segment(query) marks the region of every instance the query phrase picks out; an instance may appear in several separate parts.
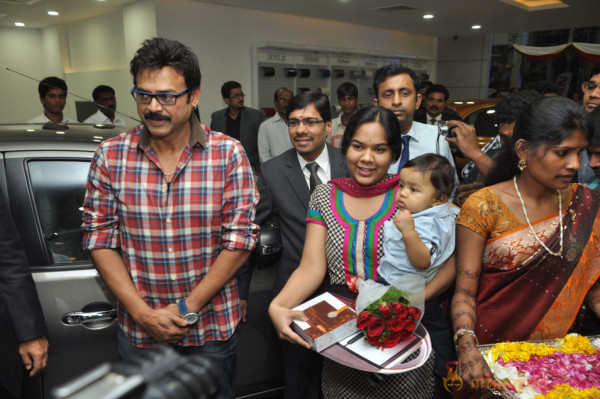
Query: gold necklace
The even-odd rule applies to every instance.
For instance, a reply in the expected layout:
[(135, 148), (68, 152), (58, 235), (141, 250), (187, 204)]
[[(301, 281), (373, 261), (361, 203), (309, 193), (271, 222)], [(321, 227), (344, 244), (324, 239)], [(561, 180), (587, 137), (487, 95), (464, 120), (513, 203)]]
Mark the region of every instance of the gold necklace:
[(534, 236), (537, 242), (550, 254), (554, 256), (561, 257), (563, 249), (563, 234), (562, 211), (562, 199), (560, 190), (556, 190), (558, 194), (559, 202), (559, 213), (558, 217), (560, 233), (560, 247), (558, 252), (554, 252), (549, 249), (540, 239), (534, 230), (529, 220), (524, 201), (518, 188), (516, 178), (516, 174), (513, 179), (515, 189), (522, 205), (522, 209), (523, 211), (530, 230)]
[(167, 173), (163, 174), (167, 177), (174, 175), (174, 174), (176, 170), (175, 168), (173, 171), (169, 173)]

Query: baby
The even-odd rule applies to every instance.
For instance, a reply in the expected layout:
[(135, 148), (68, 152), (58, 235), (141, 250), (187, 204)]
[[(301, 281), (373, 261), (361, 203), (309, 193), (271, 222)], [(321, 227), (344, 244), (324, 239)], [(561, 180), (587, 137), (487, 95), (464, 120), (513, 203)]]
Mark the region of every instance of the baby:
[[(454, 169), (445, 157), (434, 154), (425, 154), (407, 162), (400, 172), (398, 187), (396, 193), (396, 202), (398, 210), (393, 220), (386, 221), (384, 225), (384, 253), (378, 269), (378, 282), (388, 284), (409, 273), (421, 275), (427, 282), (431, 281), (441, 266), (454, 253), (455, 243), (455, 219), (458, 209), (450, 205), (448, 201), (454, 187)], [(425, 312), (422, 321), (430, 334), (436, 357), (435, 372), (443, 377), (446, 372), (446, 362), (453, 358), (452, 336), (449, 325), (443, 315), (441, 301), (437, 298), (425, 302)]]

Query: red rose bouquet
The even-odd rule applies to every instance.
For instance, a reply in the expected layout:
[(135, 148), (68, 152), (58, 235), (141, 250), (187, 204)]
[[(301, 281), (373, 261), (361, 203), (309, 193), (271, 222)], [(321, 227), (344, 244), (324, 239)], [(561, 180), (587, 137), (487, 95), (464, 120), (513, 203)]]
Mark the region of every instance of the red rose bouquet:
[[(357, 328), (364, 331), (366, 341), (373, 346), (388, 348), (393, 347), (400, 342), (410, 338), (417, 327), (422, 315), (424, 282), (421, 276), (411, 276), (408, 280), (401, 282), (394, 282), (394, 286), (384, 286), (369, 280), (359, 282), (359, 298), (357, 298)], [(398, 288), (398, 285), (407, 287), (408, 291)], [(374, 296), (379, 299), (373, 300)]]

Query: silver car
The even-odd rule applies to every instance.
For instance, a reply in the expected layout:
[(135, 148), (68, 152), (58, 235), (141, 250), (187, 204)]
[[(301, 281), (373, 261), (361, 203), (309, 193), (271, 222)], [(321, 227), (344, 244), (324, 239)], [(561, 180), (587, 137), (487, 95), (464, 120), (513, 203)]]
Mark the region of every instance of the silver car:
[[(124, 132), (123, 128), (87, 125), (23, 125), (0, 125), (0, 187), (8, 202), (28, 257), (44, 313), (50, 345), (48, 366), (42, 373), (42, 387), (34, 387), (35, 398), (50, 397), (51, 388), (70, 381), (104, 362), (117, 361), (115, 299), (105, 286), (92, 264), (88, 253), (82, 249), (81, 215), (89, 163), (99, 143), (105, 139)], [(239, 324), (238, 361), (235, 389), (238, 397), (263, 397), (280, 393), (283, 379), (278, 340), (266, 313), (276, 273), (272, 268), (254, 269), (248, 301), (248, 322)]]

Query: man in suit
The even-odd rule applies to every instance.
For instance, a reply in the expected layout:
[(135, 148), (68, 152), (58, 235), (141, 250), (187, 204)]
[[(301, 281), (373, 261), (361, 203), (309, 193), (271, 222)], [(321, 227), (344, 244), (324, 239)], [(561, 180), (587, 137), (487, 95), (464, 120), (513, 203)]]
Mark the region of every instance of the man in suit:
[(46, 329), (41, 307), (34, 282), (29, 270), (26, 255), (21, 245), (18, 234), (13, 222), (7, 205), (4, 201), (4, 197), (0, 191), (0, 398), (20, 398), (22, 393), (23, 375), (26, 371), (31, 378), (46, 366), (48, 354), (48, 342), (46, 338)]
[(214, 112), (211, 116), (211, 130), (224, 133), (240, 141), (247, 155), (254, 170), (257, 171), (259, 166), (258, 137), (259, 126), (264, 121), (264, 115), (260, 111), (250, 108), (244, 106), (244, 98), (245, 96), (239, 83), (234, 81), (229, 81), (224, 83), (221, 89), (222, 97), (228, 108)]
[(425, 96), (424, 109), (422, 108), (415, 112), (414, 121), (435, 125), (436, 125), (441, 121), (455, 120), (464, 121), (454, 110), (448, 108), (446, 105), (449, 98), (449, 92), (445, 86), (438, 84), (434, 84), (428, 88)]
[[(347, 176), (347, 169), (344, 157), (339, 149), (326, 145), (326, 139), (332, 128), (330, 103), (326, 95), (313, 92), (305, 92), (292, 99), (288, 106), (287, 112), (289, 137), (294, 148), (264, 163), (261, 168), (262, 172), (258, 182), (260, 201), (257, 207), (256, 222), (261, 225), (273, 211), (278, 216), (283, 248), (278, 267), (278, 274), (276, 284), (276, 293), (284, 286), (290, 276), (300, 263), (304, 242), (306, 226), (305, 222), (311, 190), (311, 178), (310, 164), (315, 163), (319, 166), (312, 175), (313, 187), (316, 182), (314, 173), (322, 183), (338, 177)], [(284, 361), (285, 399), (296, 398), (320, 398), (320, 393), (321, 356), (316, 353), (285, 341), (281, 341)]]

